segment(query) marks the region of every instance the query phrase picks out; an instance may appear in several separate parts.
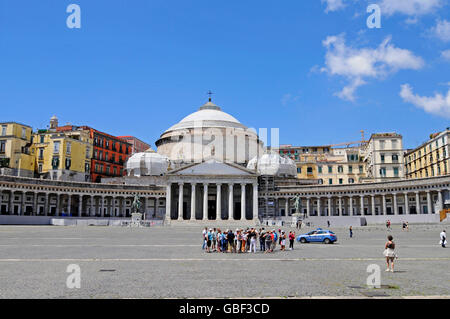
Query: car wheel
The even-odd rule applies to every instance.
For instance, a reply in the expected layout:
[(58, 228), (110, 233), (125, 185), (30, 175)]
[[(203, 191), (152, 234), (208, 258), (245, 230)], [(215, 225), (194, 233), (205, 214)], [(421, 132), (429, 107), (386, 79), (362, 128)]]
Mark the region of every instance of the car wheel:
[(324, 241), (325, 244), (330, 244), (331, 241), (329, 240), (331, 239), (325, 238)]
[(300, 241), (302, 243), (306, 243), (307, 242), (305, 238), (301, 238)]

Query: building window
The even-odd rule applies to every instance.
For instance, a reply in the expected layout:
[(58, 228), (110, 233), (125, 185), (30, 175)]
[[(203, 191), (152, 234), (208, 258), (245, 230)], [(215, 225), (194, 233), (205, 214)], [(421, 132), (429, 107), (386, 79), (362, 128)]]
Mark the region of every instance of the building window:
[(348, 182), (350, 183), (348, 184), (353, 184), (354, 183), (354, 179), (353, 178), (349, 178)]
[(24, 128), (22, 128), (22, 138), (25, 139), (26, 139), (26, 129)]
[(398, 163), (398, 154), (392, 154), (392, 162), (394, 163)]
[(343, 179), (341, 177), (339, 180), (339, 184), (343, 184)]
[(297, 173), (300, 174), (301, 174), (301, 167), (297, 167)]
[(362, 174), (363, 172), (363, 167), (361, 164), (359, 167), (359, 173)]
[(44, 165), (40, 164), (38, 166), (38, 172), (41, 173), (42, 173), (43, 166)]
[(385, 161), (385, 155), (384, 154), (380, 154), (381, 162), (384, 163)]
[(0, 141), (0, 153), (5, 153), (6, 143), (6, 141)]
[(385, 141), (384, 140), (380, 140), (379, 143), (379, 145), (380, 149), (384, 149), (385, 147)]
[(322, 166), (318, 166), (318, 173), (322, 173)]
[(393, 169), (394, 173), (394, 176), (397, 177), (399, 176), (399, 171), (398, 167), (394, 167)]
[(113, 175), (117, 175), (117, 168), (115, 167), (113, 167)]
[(53, 152), (55, 153), (59, 153), (60, 146), (60, 142), (59, 141), (55, 141), (54, 144), (54, 148)]
[(108, 161), (108, 154), (109, 153), (105, 152), (105, 161)]
[(39, 148), (39, 160), (43, 160), (44, 156), (44, 148)]
[(86, 159), (89, 159), (90, 149), (89, 147), (86, 147)]
[(69, 141), (66, 146), (66, 154), (71, 154), (71, 144)]
[(313, 168), (311, 167), (307, 167), (307, 172), (308, 174), (312, 174), (313, 172)]
[(397, 140), (391, 140), (392, 148), (393, 149), (397, 149)]
[(348, 166), (348, 172), (351, 173), (352, 173), (352, 166)]
[(40, 143), (44, 143), (45, 139), (45, 135), (40, 135)]
[(343, 173), (343, 166), (338, 166), (338, 173)]
[(65, 164), (65, 168), (68, 169), (70, 169), (71, 165), (71, 160), (70, 158), (66, 158)]
[(333, 184), (332, 183), (332, 179), (329, 179), (329, 185)]
[(328, 166), (328, 173), (332, 173), (332, 166)]
[(382, 177), (386, 177), (386, 168), (385, 167), (381, 167), (380, 170), (380, 176)]
[(8, 126), (4, 125), (2, 127), (2, 136), (6, 136), (6, 133), (7, 127)]

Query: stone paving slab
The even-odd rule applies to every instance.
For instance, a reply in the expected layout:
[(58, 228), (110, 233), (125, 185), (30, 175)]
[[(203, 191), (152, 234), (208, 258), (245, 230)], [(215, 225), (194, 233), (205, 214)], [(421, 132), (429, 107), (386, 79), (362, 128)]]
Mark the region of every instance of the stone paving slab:
[[(365, 298), (449, 296), (450, 292), (450, 249), (443, 249), (438, 244), (441, 225), (413, 225), (408, 232), (402, 232), (398, 225), (390, 232), (381, 226), (365, 227), (354, 227), (354, 238), (349, 238), (347, 228), (330, 228), (338, 235), (338, 242), (332, 245), (295, 243), (294, 251), (277, 251), (273, 254), (253, 253), (240, 254), (206, 253), (201, 250), (201, 227), (157, 227), (151, 228), (56, 226), (0, 226), (0, 298), (237, 298), (311, 298), (336, 296), (340, 297)], [(396, 262), (396, 273), (386, 273), (383, 251), (387, 234), (392, 234), (400, 257)], [(68, 264), (78, 264), (81, 269), (81, 289), (68, 289), (66, 285)], [(367, 268), (372, 263), (381, 267), (381, 289), (371, 289), (366, 286)]]

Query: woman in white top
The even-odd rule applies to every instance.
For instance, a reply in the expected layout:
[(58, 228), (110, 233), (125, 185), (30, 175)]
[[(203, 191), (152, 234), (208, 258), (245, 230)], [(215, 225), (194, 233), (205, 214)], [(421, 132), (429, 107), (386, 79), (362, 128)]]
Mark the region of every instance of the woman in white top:
[[(395, 248), (395, 244), (393, 241), (393, 236), (389, 235), (388, 238), (388, 240), (385, 245), (384, 256), (386, 257), (387, 267), (386, 271), (389, 271), (394, 272), (394, 259), (396, 258), (396, 254), (394, 250)], [(389, 264), (390, 266), (391, 264), (391, 270), (390, 268)]]

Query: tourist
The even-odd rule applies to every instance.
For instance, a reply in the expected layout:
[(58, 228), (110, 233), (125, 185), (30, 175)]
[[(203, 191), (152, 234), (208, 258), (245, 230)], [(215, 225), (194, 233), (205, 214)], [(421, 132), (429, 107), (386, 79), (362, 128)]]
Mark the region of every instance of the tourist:
[(330, 222), (331, 221), (327, 220), (328, 229), (330, 226)]
[[(385, 245), (384, 255), (386, 258), (387, 267), (386, 271), (388, 272), (389, 271), (394, 272), (394, 259), (396, 258), (396, 254), (394, 250), (395, 248), (395, 244), (393, 241), (393, 236), (391, 235), (387, 236), (388, 240)], [(391, 270), (389, 266), (389, 265), (391, 265)]]
[(229, 230), (228, 234), (227, 235), (228, 242), (229, 248), (229, 252), (235, 253), (236, 252), (235, 235), (232, 230)]
[(289, 246), (290, 250), (293, 250), (294, 249), (295, 233), (296, 232), (290, 231), (289, 234), (289, 243), (290, 241)]
[(280, 241), (281, 251), (285, 251), (286, 237), (286, 235), (284, 231), (281, 232)]
[(202, 244), (202, 250), (204, 250), (206, 248), (207, 242), (206, 236), (207, 232), (207, 228), (206, 226), (202, 232), (203, 243)]
[(447, 241), (446, 240), (446, 232), (444, 229), (440, 234), (440, 243), (443, 248), (447, 247), (446, 246)]
[(243, 253), (245, 253), (246, 252), (248, 232), (246, 231), (242, 233), (241, 251)]
[(211, 251), (211, 247), (213, 239), (213, 230), (211, 229), (210, 228), (207, 234), (207, 252), (210, 253)]
[(212, 245), (212, 250), (215, 251), (217, 250), (217, 245), (216, 247), (217, 241), (217, 231), (215, 227), (213, 230)]
[(221, 233), (222, 235), (220, 228), (218, 228), (217, 231), (216, 238), (217, 252), (221, 252)]
[(409, 224), (410, 223), (406, 222), (406, 230), (409, 231)]
[(241, 230), (236, 229), (236, 249), (239, 254), (241, 251), (242, 234), (240, 231)]
[(352, 238), (353, 234), (352, 226), (349, 227), (350, 238)]
[(271, 233), (271, 242), (272, 248), (271, 246), (271, 251), (272, 253), (275, 249), (277, 244), (278, 237), (279, 237), (275, 229), (273, 229)]
[(227, 235), (229, 231), (228, 228), (222, 235), (222, 252), (225, 253), (228, 251), (228, 244)]
[(271, 252), (272, 238), (272, 232), (270, 231), (268, 231), (265, 236), (265, 253), (267, 253)]
[(260, 229), (259, 234), (260, 247), (260, 251), (264, 252), (265, 250), (265, 239), (266, 235), (265, 228), (261, 228), (263, 229)]
[(390, 220), (387, 220), (386, 222), (386, 226), (388, 230), (391, 230), (391, 224)]
[(252, 228), (252, 229), (249, 235), (250, 247), (249, 252), (252, 252), (253, 249), (253, 253), (256, 253), (256, 246), (257, 234), (256, 230)]
[(402, 224), (402, 231), (406, 230), (407, 224), (406, 226), (406, 222), (403, 221)]

